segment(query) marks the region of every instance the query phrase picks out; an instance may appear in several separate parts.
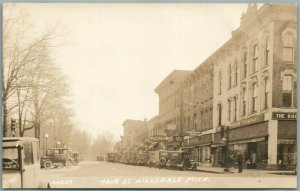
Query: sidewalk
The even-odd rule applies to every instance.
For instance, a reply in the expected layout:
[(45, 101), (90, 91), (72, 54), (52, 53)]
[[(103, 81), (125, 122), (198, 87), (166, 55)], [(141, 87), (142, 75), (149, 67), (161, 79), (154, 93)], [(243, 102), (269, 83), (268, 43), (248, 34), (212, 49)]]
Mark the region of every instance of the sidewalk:
[[(282, 171), (284, 170), (278, 171), (280, 170), (276, 171), (272, 170), (273, 171), (267, 170), (249, 169), (243, 169), (243, 174), (277, 174), (286, 174), (293, 175), (294, 173), (294, 171), (292, 170), (288, 170)], [(238, 169), (236, 168), (230, 168), (230, 172), (224, 172), (224, 167), (211, 167), (199, 166), (198, 165), (197, 170), (201, 172), (216, 173), (226, 174), (229, 173), (238, 173)]]

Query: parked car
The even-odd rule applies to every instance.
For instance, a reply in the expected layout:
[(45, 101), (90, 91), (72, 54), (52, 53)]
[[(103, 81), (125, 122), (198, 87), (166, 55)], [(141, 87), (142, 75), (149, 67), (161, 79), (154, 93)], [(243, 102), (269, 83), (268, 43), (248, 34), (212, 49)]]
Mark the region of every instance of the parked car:
[(159, 167), (160, 161), (160, 157), (159, 153), (164, 150), (157, 150), (155, 151), (147, 151), (149, 152), (148, 155), (148, 160), (147, 165), (153, 167)]
[(47, 182), (43, 182), (39, 180), (40, 176), (39, 177), (40, 169), (40, 161), (38, 152), (39, 146), (38, 139), (33, 138), (19, 137), (12, 137), (8, 138), (4, 137), (3, 139), (2, 162), (2, 188), (14, 188), (12, 189), (21, 188), (50, 188), (50, 184)]
[(115, 162), (116, 160), (116, 153), (107, 153), (107, 162)]
[(146, 165), (149, 156), (147, 151), (140, 151), (142, 152), (138, 152), (136, 155), (136, 159), (135, 162), (136, 165)]
[(173, 169), (187, 170), (188, 169), (196, 170), (197, 168), (197, 163), (190, 160), (190, 153), (183, 151), (169, 151), (169, 157), (166, 164), (167, 167), (171, 167)]
[(72, 154), (72, 164), (76, 164), (75, 165), (79, 163), (80, 159), (80, 156), (78, 152), (72, 152), (71, 156)]
[(52, 148), (46, 150), (46, 155), (42, 157), (41, 158), (41, 167), (46, 169), (53, 168), (60, 168), (64, 166), (68, 167), (72, 166), (74, 162), (73, 161), (72, 155), (69, 149), (65, 148)]
[(105, 156), (97, 156), (97, 161), (104, 161), (105, 160)]
[(163, 168), (166, 167), (167, 161), (169, 157), (169, 152), (167, 151), (160, 151), (159, 154), (159, 168)]

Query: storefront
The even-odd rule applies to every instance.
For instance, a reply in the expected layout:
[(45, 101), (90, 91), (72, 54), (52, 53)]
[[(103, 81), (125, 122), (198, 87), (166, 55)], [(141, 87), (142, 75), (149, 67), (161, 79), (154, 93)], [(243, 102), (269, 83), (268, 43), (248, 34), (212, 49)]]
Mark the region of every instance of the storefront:
[[(244, 158), (244, 168), (255, 169), (262, 169), (266, 168), (268, 159), (268, 122), (263, 120), (263, 116), (258, 116), (253, 118), (233, 124), (228, 130), (228, 140), (229, 146), (227, 156), (228, 156), (230, 165), (234, 165), (236, 161), (238, 151), (241, 152)], [(227, 141), (227, 130), (215, 133), (212, 148), (213, 162), (213, 166), (225, 167), (226, 146), (226, 142), (221, 138), (226, 138), (225, 140)], [(242, 125), (244, 126), (237, 126)]]
[(212, 164), (211, 146), (212, 142), (212, 134), (205, 134), (207, 135), (196, 136), (189, 139), (189, 147), (193, 148), (192, 149), (191, 155), (191, 159), (197, 162), (201, 166), (211, 166)]
[(273, 119), (278, 120), (278, 129), (277, 134), (278, 138), (277, 145), (277, 161), (278, 167), (279, 169), (294, 168), (296, 164), (297, 158), (296, 144), (297, 126), (297, 114), (295, 113), (280, 113), (276, 112), (278, 113), (273, 113)]

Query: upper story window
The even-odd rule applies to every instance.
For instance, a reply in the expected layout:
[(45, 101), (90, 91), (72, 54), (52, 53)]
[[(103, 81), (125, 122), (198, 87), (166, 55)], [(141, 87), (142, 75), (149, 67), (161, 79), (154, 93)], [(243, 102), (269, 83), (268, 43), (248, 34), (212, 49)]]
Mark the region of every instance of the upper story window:
[(243, 98), (242, 103), (242, 115), (245, 116), (246, 114), (246, 105), (247, 101), (246, 88), (243, 88), (242, 93), (242, 100)]
[(258, 45), (255, 45), (253, 51), (253, 62), (252, 71), (253, 73), (257, 71), (258, 69), (258, 57), (259, 59)]
[(233, 98), (233, 108), (234, 106), (233, 113), (234, 111), (233, 116), (233, 121), (236, 121), (237, 119), (237, 96), (236, 96), (234, 97)]
[(229, 63), (228, 70), (228, 88), (230, 89), (232, 85), (231, 83), (232, 81), (232, 71), (231, 66)]
[(236, 60), (235, 59), (234, 68), (234, 77), (235, 75), (234, 80), (234, 85), (236, 86), (237, 85), (238, 77), (238, 64)]
[(218, 126), (221, 126), (222, 124), (222, 105), (219, 103), (217, 107), (218, 113)]
[(269, 85), (270, 87), (269, 79), (267, 76), (264, 80), (264, 107), (265, 109), (268, 108), (268, 102), (270, 89)]
[(228, 121), (231, 122), (231, 99), (228, 99)]
[(292, 107), (293, 91), (293, 85), (292, 87), (293, 81), (293, 77), (289, 75), (285, 75), (287, 76), (283, 76), (282, 93), (282, 106), (285, 107)]
[(256, 112), (257, 110), (258, 94), (258, 87), (257, 83), (253, 83), (255, 84), (252, 84), (251, 89), (252, 93), (251, 91), (252, 99), (252, 112)]
[(269, 37), (266, 37), (265, 46), (265, 60), (264, 64), (265, 66), (269, 65), (270, 57), (270, 46)]
[(294, 62), (294, 37), (292, 32), (287, 32), (283, 37), (283, 61), (292, 62)]
[(243, 57), (243, 78), (244, 80), (247, 76), (247, 52), (245, 49)]
[(218, 93), (221, 94), (222, 86), (222, 75), (221, 70), (218, 75)]

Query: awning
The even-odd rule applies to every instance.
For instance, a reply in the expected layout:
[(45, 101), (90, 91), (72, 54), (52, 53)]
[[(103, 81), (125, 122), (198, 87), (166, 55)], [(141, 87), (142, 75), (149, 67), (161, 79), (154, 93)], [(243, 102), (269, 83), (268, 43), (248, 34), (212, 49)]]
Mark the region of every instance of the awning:
[(278, 142), (278, 144), (296, 144), (296, 140), (294, 139), (279, 139)]
[[(259, 138), (249, 139), (245, 140), (230, 142), (229, 141), (229, 145), (236, 144), (241, 144), (255, 142), (259, 142), (267, 140), (264, 138), (266, 137), (261, 137)], [(226, 143), (218, 143), (211, 145), (211, 147), (217, 147), (226, 146)]]

